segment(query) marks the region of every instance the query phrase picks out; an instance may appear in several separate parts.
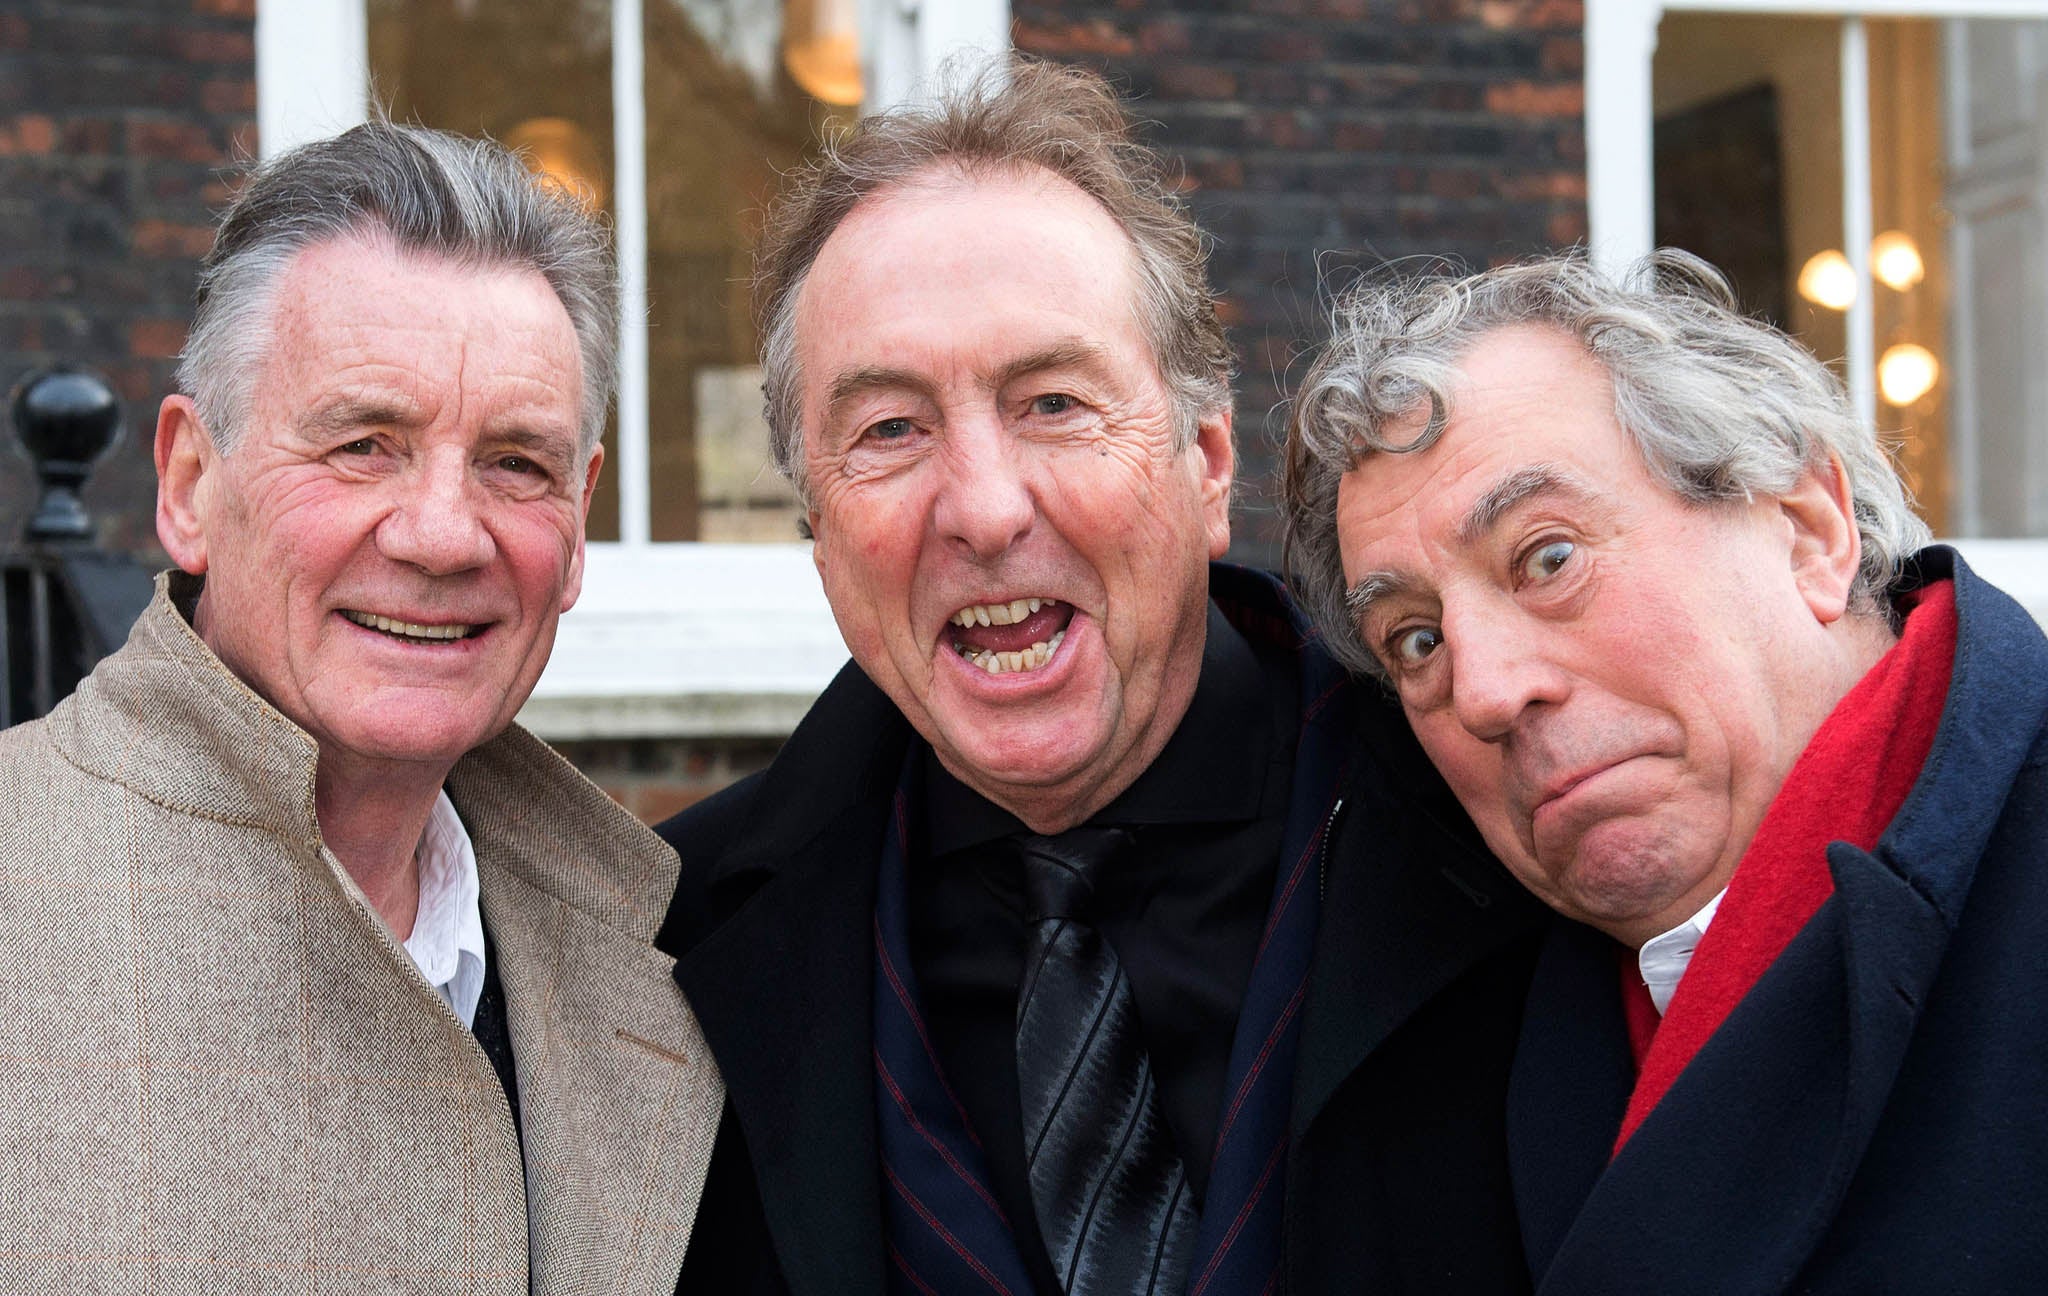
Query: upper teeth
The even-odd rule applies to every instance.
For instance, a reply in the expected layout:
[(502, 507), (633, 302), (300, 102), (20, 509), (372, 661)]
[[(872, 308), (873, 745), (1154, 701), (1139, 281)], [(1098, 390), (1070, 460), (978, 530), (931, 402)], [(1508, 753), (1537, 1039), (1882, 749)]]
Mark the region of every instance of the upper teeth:
[(1013, 624), (1038, 611), (1046, 604), (1055, 600), (1031, 597), (1018, 599), (1005, 603), (972, 605), (958, 610), (950, 619), (951, 623), (963, 627)]
[(343, 615), (357, 624), (393, 634), (433, 640), (451, 640), (470, 634), (474, 626), (461, 624), (427, 625), (407, 622), (379, 615), (351, 610), (344, 610)]

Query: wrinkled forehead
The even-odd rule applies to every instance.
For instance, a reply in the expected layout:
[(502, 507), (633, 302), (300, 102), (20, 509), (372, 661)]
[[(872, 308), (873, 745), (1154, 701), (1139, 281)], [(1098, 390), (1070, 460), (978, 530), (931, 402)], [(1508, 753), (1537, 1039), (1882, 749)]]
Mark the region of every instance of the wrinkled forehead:
[(805, 425), (814, 429), (825, 399), (855, 374), (915, 375), (921, 387), (975, 381), (1013, 370), (1021, 357), (1077, 346), (1112, 350), (1157, 367), (1156, 351), (1144, 329), (1131, 242), (1099, 203), (1069, 182), (1033, 166), (970, 174), (941, 165), (865, 198), (834, 231), (807, 272), (793, 310), (794, 358), (802, 384)]

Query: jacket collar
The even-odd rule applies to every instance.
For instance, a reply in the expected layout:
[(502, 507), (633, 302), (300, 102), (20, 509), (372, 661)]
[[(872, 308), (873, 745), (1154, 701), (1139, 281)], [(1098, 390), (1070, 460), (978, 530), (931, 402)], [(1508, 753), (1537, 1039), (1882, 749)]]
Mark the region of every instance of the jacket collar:
[(123, 647), (100, 663), (65, 705), (48, 717), (47, 730), (58, 749), (83, 772), (127, 788), (155, 804), (219, 821), (285, 831), (306, 844), (320, 840), (313, 792), (318, 752), (314, 741), (234, 674), (205, 645), (178, 606), (196, 597), (200, 582), (179, 572), (158, 575), (155, 592)]

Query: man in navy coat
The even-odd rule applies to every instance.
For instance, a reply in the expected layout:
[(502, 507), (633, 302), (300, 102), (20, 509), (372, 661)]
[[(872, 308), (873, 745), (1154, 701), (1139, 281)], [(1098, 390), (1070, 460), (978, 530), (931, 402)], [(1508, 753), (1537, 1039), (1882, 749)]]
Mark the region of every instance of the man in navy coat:
[(1391, 686), (1423, 747), (1510, 872), (1571, 923), (1546, 935), (1529, 993), (1507, 1097), (1512, 1178), (1531, 1281), (1543, 1292), (2004, 1292), (2048, 1290), (2048, 1017), (2039, 993), (2048, 964), (2048, 645), (2026, 612), (1925, 536), (1886, 457), (1824, 366), (1779, 333), (1737, 314), (1724, 282), (1696, 258), (1665, 252), (1617, 283), (1573, 256), (1450, 278), (1364, 284), (1339, 306), (1336, 332), (1299, 394), (1288, 452), (1290, 539), (1304, 593), (1334, 650)]
[[(822, 584), (853, 657), (767, 770), (663, 826), (685, 867), (663, 936), (731, 1095), (683, 1279), (684, 1290), (860, 1296), (892, 1292), (1184, 1293), (1495, 1291), (1526, 1283), (1507, 1176), (1504, 1084), (1543, 911), (1490, 858), (1391, 706), (1347, 680), (1272, 577), (1223, 565), (1234, 469), (1228, 353), (1206, 278), (1203, 241), (1111, 91), (1090, 73), (1023, 61), (928, 105), (866, 119), (793, 182), (772, 213), (756, 272), (772, 447), (804, 499)], [(1048, 900), (1036, 888), (1070, 874), (1087, 882)]]

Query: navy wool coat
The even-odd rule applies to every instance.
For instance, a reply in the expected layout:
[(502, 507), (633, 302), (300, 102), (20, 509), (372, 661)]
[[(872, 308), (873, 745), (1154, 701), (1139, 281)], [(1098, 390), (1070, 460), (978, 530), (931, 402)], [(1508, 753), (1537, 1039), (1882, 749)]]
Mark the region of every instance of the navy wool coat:
[(1834, 842), (1827, 855), (1836, 890), (1721, 1026), (1611, 1164), (1608, 1155), (1634, 1077), (1618, 1003), (1612, 943), (1584, 928), (1556, 928), (1539, 957), (1508, 1094), (1512, 1173), (1527, 1256), (1540, 1293), (2015, 1293), (2048, 1291), (2048, 642), (2025, 611), (1938, 546), (1915, 556), (1902, 587), (1953, 577), (1959, 626), (1951, 685), (1933, 748), (1909, 797), (1872, 852)]

